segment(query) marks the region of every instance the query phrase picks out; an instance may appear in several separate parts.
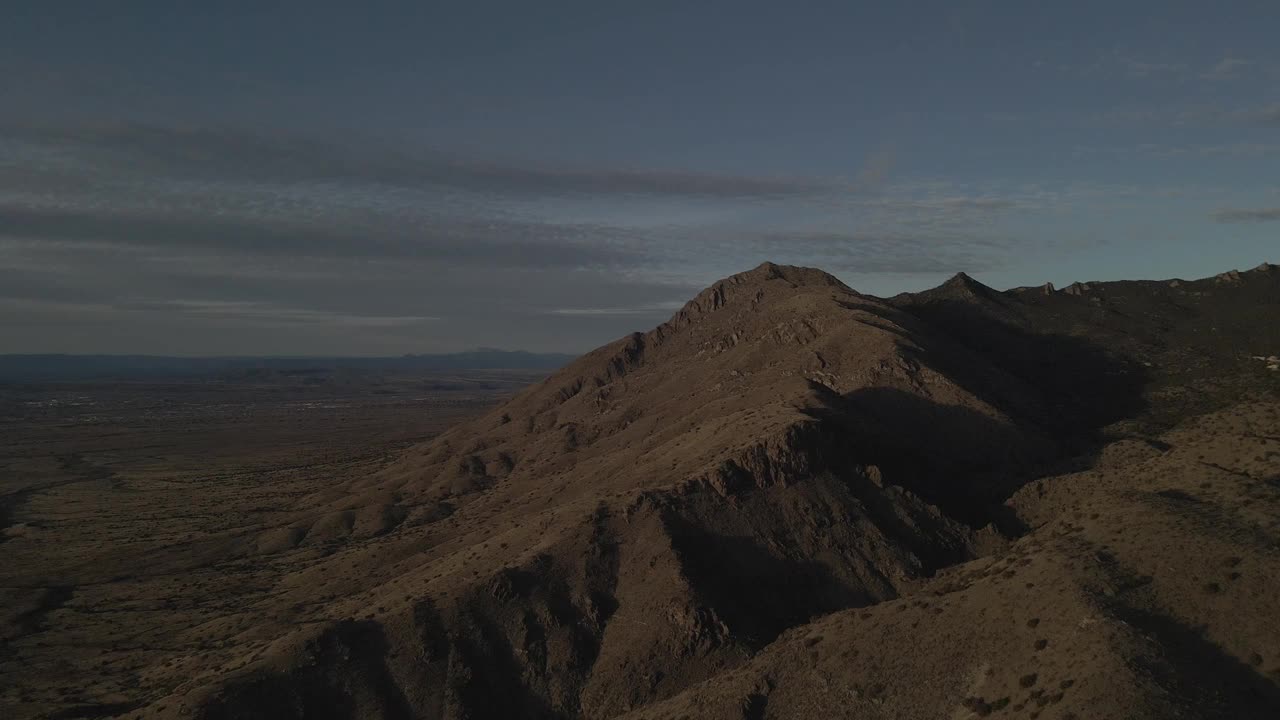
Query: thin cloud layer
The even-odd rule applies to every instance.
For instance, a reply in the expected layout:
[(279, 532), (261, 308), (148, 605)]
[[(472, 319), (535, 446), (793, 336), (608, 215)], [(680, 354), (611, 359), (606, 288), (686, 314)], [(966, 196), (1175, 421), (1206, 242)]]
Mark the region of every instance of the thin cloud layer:
[(1262, 208), (1258, 209), (1220, 209), (1211, 214), (1214, 220), (1221, 223), (1249, 223), (1280, 222), (1280, 208)]
[[(153, 337), (151, 352), (175, 352), (180, 338), (195, 352), (258, 352), (249, 341), (287, 352), (428, 351), (495, 345), (542, 350), (579, 350), (660, 321), (707, 283), (765, 260), (815, 266), (851, 277), (919, 277), (913, 287), (961, 269), (974, 273), (1010, 273), (1021, 255), (1083, 246), (1084, 241), (1043, 236), (1029, 221), (1103, 203), (1134, 202), (1167, 190), (1100, 184), (959, 183), (944, 178), (892, 180), (902, 161), (892, 143), (866, 153), (847, 179), (725, 175), (688, 170), (567, 169), (494, 163), (352, 141), (326, 142), (300, 136), (129, 126), (9, 127), (0, 142), (0, 326), (18, 328), (46, 349), (69, 350), (67, 337), (93, 337), (93, 326), (117, 328), (94, 341), (99, 349), (133, 352), (143, 348), (99, 347), (120, 337)], [(1263, 222), (1268, 211), (1215, 212), (1218, 222)], [(40, 325), (81, 329), (62, 336)], [(277, 336), (252, 335), (271, 328)]]
[(55, 210), (0, 206), (0, 237), (114, 248), (144, 248), (163, 254), (187, 249), (258, 256), (369, 259), (408, 259), (488, 266), (543, 268), (610, 267), (622, 262), (635, 251), (620, 240), (634, 240), (634, 233), (622, 229), (580, 224), (549, 224), (474, 218), (417, 218), (406, 222), (367, 216), (325, 223), (325, 219), (263, 220), (192, 214)]
[(889, 3), (872, 11), (852, 2), (806, 12), (738, 9), (727, 27), (722, 10), (694, 2), (674, 16), (640, 3), (623, 17), (564, 17), (537, 4), (515, 3), (496, 18), (444, 6), (422, 13), (307, 9), (303, 33), (294, 10), (258, 11), (216, 2), (198, 15), (132, 5), (91, 19), (44, 2), (0, 22), (0, 338), (22, 350), (321, 354), (440, 351), (485, 345), (542, 350), (583, 350), (653, 324), (712, 281), (766, 260), (822, 267), (872, 295), (922, 289), (962, 269), (997, 287), (1072, 280), (1144, 275), (1187, 276), (1267, 259), (1280, 114), (1277, 14), (1260, 7), (1211, 17), (1191, 8), (1117, 6), (1100, 15), (1068, 4), (1023, 11), (971, 8), (952, 23), (920, 23), (916, 13)]
[(388, 187), (453, 189), (482, 193), (529, 195), (587, 194), (594, 196), (639, 194), (722, 198), (795, 196), (829, 190), (834, 183), (817, 179), (730, 175), (659, 169), (554, 167), (455, 157), (440, 152), (391, 146), (385, 142), (367, 141), (358, 144), (281, 133), (270, 134), (226, 128), (170, 128), (140, 125), (64, 127), (11, 126), (0, 130), (0, 164), (32, 165), (50, 172), (86, 173), (116, 177), (135, 175), (289, 183), (357, 183)]

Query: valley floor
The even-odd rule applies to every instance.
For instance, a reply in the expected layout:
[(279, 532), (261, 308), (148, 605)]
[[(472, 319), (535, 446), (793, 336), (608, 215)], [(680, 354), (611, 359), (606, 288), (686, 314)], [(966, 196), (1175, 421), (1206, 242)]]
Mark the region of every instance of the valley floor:
[(229, 646), (230, 629), (254, 626), (281, 576), (327, 551), (322, 547), (284, 557), (249, 555), (258, 534), (319, 488), (374, 472), (400, 451), (505, 398), (538, 376), (530, 373), (471, 373), (312, 386), (288, 382), (154, 382), (0, 386), (0, 687), (0, 717), (95, 717), (127, 712), (168, 693), (189, 678), (192, 667), (218, 667), (242, 651)]

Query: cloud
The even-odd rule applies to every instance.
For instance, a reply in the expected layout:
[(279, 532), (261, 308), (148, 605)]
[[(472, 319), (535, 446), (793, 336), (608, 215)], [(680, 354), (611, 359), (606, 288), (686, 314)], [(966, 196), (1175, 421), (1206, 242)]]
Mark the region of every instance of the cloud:
[(546, 310), (546, 314), (565, 316), (613, 316), (636, 315), (663, 315), (679, 309), (685, 304), (686, 300), (675, 300), (630, 307), (580, 308), (561, 308)]
[(264, 302), (201, 300), (179, 300), (153, 302), (125, 303), (116, 307), (123, 310), (169, 311), (240, 323), (269, 326), (303, 324), (345, 327), (389, 328), (418, 325), (442, 319), (435, 316), (397, 316), (354, 314), (285, 306)]
[(944, 196), (940, 197), (919, 200), (891, 201), (885, 205), (908, 211), (964, 212), (968, 211), (989, 212), (996, 212), (1013, 209), (1018, 206), (1017, 202), (1009, 198), (993, 197), (974, 197)]
[(0, 335), (12, 327), (25, 348), (54, 351), (241, 353), (440, 352), (487, 344), (543, 350), (583, 350), (662, 319), (708, 283), (770, 259), (852, 273), (939, 273), (1000, 268), (1017, 247), (999, 223), (1050, 201), (1034, 193), (942, 183), (888, 182), (895, 165), (892, 146), (873, 151), (849, 180), (711, 174), (684, 170), (570, 169), (454, 158), (366, 141), (327, 142), (268, 132), (86, 127), (0, 129)]
[(896, 146), (886, 145), (875, 150), (865, 159), (859, 171), (854, 187), (862, 190), (879, 188), (886, 182), (896, 166), (897, 158)]
[(1072, 154), (1077, 157), (1096, 156), (1122, 157), (1135, 156), (1162, 159), (1189, 157), (1208, 158), (1235, 158), (1256, 159), (1280, 153), (1280, 143), (1234, 142), (1233, 143), (1172, 145), (1152, 143), (1144, 143), (1133, 145), (1103, 147), (1091, 146), (1077, 146), (1072, 149)]
[(1146, 78), (1154, 75), (1165, 74), (1179, 74), (1185, 71), (1188, 66), (1184, 63), (1152, 62), (1138, 60), (1126, 57), (1122, 62), (1126, 72), (1132, 78)]
[[(1117, 49), (1099, 54), (1094, 62), (1081, 66), (1062, 65), (1056, 66), (1059, 70), (1114, 76), (1122, 76), (1132, 80), (1159, 80), (1181, 84), (1195, 81), (1220, 82), (1238, 79), (1252, 69), (1267, 71), (1271, 69), (1271, 64), (1239, 56), (1227, 55), (1207, 66), (1199, 64), (1165, 58), (1153, 59), (1132, 54)], [(1047, 64), (1038, 60), (1034, 67), (1041, 68)]]
[(1249, 223), (1280, 222), (1280, 208), (1263, 208), (1259, 209), (1220, 209), (1212, 212), (1212, 218), (1219, 223)]
[(65, 243), (123, 251), (145, 249), (169, 256), (182, 249), (284, 258), (315, 257), (359, 259), (398, 258), (491, 266), (546, 268), (607, 267), (620, 263), (640, 251), (634, 231), (589, 224), (520, 222), (477, 218), (419, 218), (407, 223), (373, 217), (348, 218), (345, 222), (299, 219), (288, 221), (257, 220), (202, 214), (112, 212), (107, 210), (69, 210), (0, 205), (0, 238)]
[(179, 128), (138, 125), (87, 125), (70, 127), (11, 125), (0, 129), (0, 164), (18, 162), (50, 172), (55, 171), (196, 178), (205, 180), (234, 179), (247, 182), (310, 183), (349, 183), (408, 188), (442, 188), (489, 194), (534, 195), (586, 194), (596, 196), (640, 194), (722, 198), (782, 197), (830, 190), (833, 182), (821, 179), (719, 174), (678, 169), (557, 167), (548, 165), (520, 164), (457, 156), (421, 148), (400, 146), (377, 140), (346, 141), (224, 128)]
[(364, 328), (395, 328), (417, 326), (438, 321), (443, 318), (431, 316), (407, 316), (355, 314), (308, 308), (291, 307), (265, 302), (210, 300), (184, 300), (75, 302), (53, 299), (11, 298), (0, 296), (0, 304), (15, 308), (26, 308), (30, 310), (57, 310), (87, 317), (98, 317), (119, 313), (158, 314), (173, 317), (186, 317), (248, 327), (284, 327), (302, 325), (355, 329)]
[[(1092, 62), (1077, 65), (1069, 64), (1059, 64), (1050, 66), (1062, 71), (1105, 76), (1122, 76), (1137, 80), (1143, 80), (1158, 76), (1176, 78), (1187, 72), (1189, 66), (1184, 62), (1140, 57), (1118, 48), (1114, 48), (1110, 50), (1099, 52)], [(1039, 60), (1034, 67), (1042, 68), (1049, 64)]]
[(1016, 243), (1012, 238), (961, 233), (920, 235), (886, 232), (797, 232), (766, 234), (741, 240), (741, 252), (746, 252), (752, 259), (815, 265), (831, 272), (912, 274), (954, 272), (960, 268), (976, 271), (988, 271), (1002, 268)]
[(1247, 126), (1252, 127), (1280, 127), (1280, 102), (1260, 105), (1229, 108), (1218, 105), (1192, 105), (1121, 107), (1089, 112), (1073, 117), (1078, 121), (1089, 127), (1140, 127), (1149, 129), (1154, 126), (1215, 128)]
[(1241, 58), (1227, 56), (1207, 70), (1199, 74), (1202, 79), (1213, 81), (1224, 81), (1237, 78), (1242, 70), (1254, 65), (1253, 61)]
[(1280, 127), (1280, 103), (1273, 103), (1273, 104), (1243, 111), (1239, 111), (1235, 116), (1238, 120), (1246, 124), (1268, 127)]

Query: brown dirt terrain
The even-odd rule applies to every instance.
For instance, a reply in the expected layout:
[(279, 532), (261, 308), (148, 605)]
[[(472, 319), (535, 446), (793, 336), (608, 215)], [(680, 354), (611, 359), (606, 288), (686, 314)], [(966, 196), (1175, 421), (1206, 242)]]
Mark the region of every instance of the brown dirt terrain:
[(627, 718), (879, 717), (902, 718), (1005, 716), (1059, 718), (1270, 718), (1280, 705), (1280, 605), (1275, 581), (1280, 565), (1280, 402), (1245, 404), (1198, 418), (1153, 442), (1127, 440), (1112, 444), (1092, 470), (1041, 479), (1017, 492), (1008, 504), (1034, 528), (1004, 551), (945, 570), (915, 592), (891, 602), (839, 612), (791, 630), (748, 663)]
[[(205, 619), (191, 637), (208, 645), (160, 659), (132, 654), (147, 691), (92, 696), (97, 708), (136, 716), (397, 718), (814, 717), (1269, 717), (1276, 706), (1280, 647), (1275, 571), (1280, 494), (1280, 378), (1261, 361), (1280, 345), (1280, 271), (1271, 266), (1199, 282), (1092, 284), (1056, 292), (991, 290), (962, 275), (932, 291), (883, 300), (856, 293), (822, 271), (767, 264), (711, 286), (661, 327), (604, 346), (488, 413), (407, 450), (391, 463), (341, 468), (332, 483), (309, 482), (231, 538), (195, 543), (208, 559), (243, 568), (258, 585), (254, 601)], [(75, 597), (51, 585), (12, 616), (21, 657), (33, 657)], [(26, 714), (65, 709), (33, 704), (13, 706)], [(193, 570), (175, 567), (171, 582), (191, 582)], [(14, 660), (21, 682), (42, 677)]]
[(21, 384), (0, 386), (0, 653), (0, 717), (92, 717), (123, 712), (181, 682), (189, 664), (214, 661), (226, 648), (216, 626), (246, 623), (269, 598), (276, 579), (299, 558), (249, 562), (251, 542), (319, 486), (377, 470), (404, 449), (501, 400), (539, 376), (531, 373), (476, 372), (315, 383), (315, 377), (261, 380)]

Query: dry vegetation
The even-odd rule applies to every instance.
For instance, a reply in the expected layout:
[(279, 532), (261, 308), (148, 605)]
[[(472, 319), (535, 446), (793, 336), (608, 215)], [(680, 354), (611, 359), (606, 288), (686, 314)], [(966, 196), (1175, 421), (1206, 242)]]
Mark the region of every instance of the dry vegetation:
[(97, 716), (122, 712), (187, 682), (193, 667), (217, 667), (241, 655), (231, 642), (235, 629), (256, 626), (279, 578), (307, 557), (267, 558), (254, 552), (255, 537), (293, 515), (292, 508), (319, 488), (374, 472), (405, 447), (476, 413), (538, 377), (527, 373), (478, 372), (407, 378), (332, 379), (317, 385), (287, 377), (251, 380), (23, 385), (0, 386), (0, 493), (0, 609), (3, 622), (0, 651), (0, 717)]
[(460, 416), (408, 402), (387, 413), (372, 404), (303, 424), (230, 420), (180, 443), (180, 426), (94, 433), (48, 423), (13, 445), (7, 474), (36, 489), (10, 496), (4, 577), (11, 611), (3, 665), (10, 713), (209, 718), (676, 718), (1265, 717), (1279, 704), (1280, 377), (1255, 360), (1280, 346), (1280, 272), (1271, 266), (1197, 282), (1109, 283), (998, 293), (961, 275), (936, 290), (886, 301), (860, 295), (821, 271), (765, 265), (711, 286), (661, 327), (604, 346), (502, 405), (427, 440), (403, 446)]

